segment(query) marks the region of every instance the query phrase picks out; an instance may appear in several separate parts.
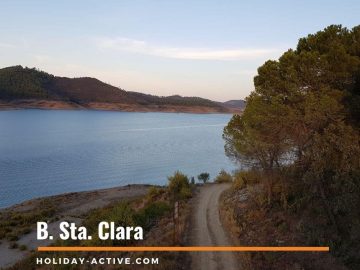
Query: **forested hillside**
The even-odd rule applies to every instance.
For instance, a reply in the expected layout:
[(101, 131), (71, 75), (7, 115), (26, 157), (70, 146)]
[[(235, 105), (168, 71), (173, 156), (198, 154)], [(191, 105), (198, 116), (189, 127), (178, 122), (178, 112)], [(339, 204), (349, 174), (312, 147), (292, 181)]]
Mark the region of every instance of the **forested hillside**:
[(239, 108), (244, 109), (246, 105), (246, 102), (243, 100), (230, 100), (223, 103), (223, 104), (228, 107), (233, 108)]
[[(243, 226), (248, 226), (241, 237), (244, 245), (250, 240), (255, 245), (291, 245), (330, 246), (330, 252), (335, 261), (327, 260), (322, 257), (314, 257), (317, 262), (311, 261), (309, 256), (301, 254), (279, 254), (272, 256), (261, 254), (250, 256), (253, 264), (253, 269), (261, 269), (265, 265), (273, 269), (360, 269), (360, 146), (359, 142), (360, 96), (360, 26), (349, 29), (336, 25), (332, 25), (323, 30), (300, 39), (296, 49), (291, 49), (286, 52), (276, 61), (268, 61), (258, 68), (258, 74), (254, 79), (255, 89), (247, 99), (247, 106), (242, 115), (233, 117), (224, 130), (225, 150), (228, 156), (248, 166), (249, 171), (238, 174), (236, 190), (246, 189), (252, 194), (254, 203), (250, 212), (244, 212), (236, 218)], [(290, 266), (285, 267), (286, 262), (291, 262)], [(241, 206), (235, 206), (235, 211)], [(282, 262), (281, 266), (275, 262)]]
[(118, 103), (142, 106), (153, 105), (161, 106), (165, 105), (182, 106), (192, 106), (209, 107), (219, 111), (225, 111), (229, 108), (221, 103), (198, 97), (183, 97), (178, 95), (162, 97), (135, 92), (126, 91), (102, 82), (98, 79), (86, 77), (78, 78), (74, 78), (58, 77), (36, 69), (19, 66), (14, 66), (0, 69), (0, 100), (38, 99), (68, 101), (78, 104), (94, 102), (107, 103)]
[(3, 99), (31, 98), (51, 98), (56, 97), (50, 93), (47, 88), (49, 84), (53, 81), (54, 77), (51, 75), (41, 71), (35, 69), (23, 68), (20, 66), (15, 66), (11, 67), (0, 69), (0, 98)]

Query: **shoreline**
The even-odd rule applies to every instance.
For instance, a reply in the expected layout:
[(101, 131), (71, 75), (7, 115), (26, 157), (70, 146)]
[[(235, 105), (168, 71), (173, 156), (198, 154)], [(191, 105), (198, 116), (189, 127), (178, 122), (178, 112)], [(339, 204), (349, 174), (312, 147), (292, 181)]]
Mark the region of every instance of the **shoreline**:
[[(95, 189), (80, 191), (73, 191), (61, 193), (53, 195), (47, 195), (24, 200), (20, 202), (4, 207), (0, 207), (0, 214), (9, 211), (24, 211), (31, 210), (32, 206), (39, 204), (42, 200), (51, 200), (58, 201), (64, 199), (81, 196), (82, 197), (87, 197), (102, 196), (105, 194), (106, 199), (109, 195), (108, 194), (119, 191), (131, 189), (129, 190), (138, 190), (147, 189), (153, 186), (157, 186), (159, 185), (147, 184), (129, 184), (127, 185), (118, 186), (107, 188), (103, 188)], [(115, 195), (112, 197), (117, 198), (117, 196)]]
[(240, 109), (221, 107), (194, 106), (176, 105), (144, 105), (134, 104), (114, 103), (92, 102), (81, 104), (71, 102), (51, 100), (39, 100), (28, 99), (24, 100), (16, 100), (10, 101), (0, 100), (0, 111), (12, 110), (31, 109), (56, 110), (90, 110), (109, 111), (132, 112), (155, 112), (178, 113), (210, 114), (218, 113), (227, 114), (237, 114), (242, 113)]
[(140, 184), (131, 184), (133, 185), (119, 186), (110, 188), (87, 191), (73, 192), (31, 199), (5, 208), (0, 209), (0, 225), (5, 227), (19, 218), (27, 222), (25, 225), (21, 223), (11, 226), (11, 232), (0, 237), (0, 255), (0, 269), (9, 267), (20, 261), (30, 255), (39, 246), (49, 246), (57, 240), (37, 240), (36, 233), (36, 221), (47, 221), (49, 232), (55, 235), (59, 228), (59, 223), (63, 220), (80, 225), (88, 213), (97, 209), (104, 208), (117, 202), (135, 200), (146, 195), (149, 189), (152, 185)]

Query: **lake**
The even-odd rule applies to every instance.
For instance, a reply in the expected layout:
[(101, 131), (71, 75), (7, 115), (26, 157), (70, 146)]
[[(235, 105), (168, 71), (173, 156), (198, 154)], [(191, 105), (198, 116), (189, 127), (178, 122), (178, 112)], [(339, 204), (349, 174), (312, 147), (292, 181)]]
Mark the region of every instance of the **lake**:
[(0, 111), (0, 207), (6, 207), (32, 198), (70, 192), (90, 190), (130, 184), (166, 184), (168, 176), (179, 170), (191, 177), (207, 171), (213, 179), (222, 168), (230, 171), (236, 168), (224, 154), (224, 142), (222, 138), (222, 130), (232, 116), (227, 114), (146, 113), (97, 111), (27, 110), (15, 110), (11, 111)]

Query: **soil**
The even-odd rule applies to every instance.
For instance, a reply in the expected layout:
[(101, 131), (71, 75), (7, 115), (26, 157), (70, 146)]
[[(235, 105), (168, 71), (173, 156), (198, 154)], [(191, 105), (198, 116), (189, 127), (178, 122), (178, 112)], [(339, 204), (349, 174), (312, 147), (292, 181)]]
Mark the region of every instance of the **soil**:
[(33, 100), (20, 100), (8, 101), (0, 100), (0, 110), (21, 109), (45, 109), (68, 110), (75, 110), (79, 109), (86, 110), (98, 110), (115, 111), (138, 112), (152, 112), (195, 113), (241, 113), (241, 109), (231, 108), (214, 107), (198, 106), (192, 106), (158, 105), (142, 105), (134, 104), (112, 103), (93, 102), (81, 104), (71, 102), (51, 100)]
[[(232, 246), (233, 244), (226, 232), (221, 221), (219, 211), (219, 200), (222, 193), (230, 187), (230, 184), (208, 184), (199, 188), (199, 191), (194, 200), (194, 205), (191, 229), (190, 246)], [(208, 270), (223, 269), (229, 270), (241, 268), (233, 252), (194, 252), (192, 255), (192, 269), (197, 270), (204, 269)]]

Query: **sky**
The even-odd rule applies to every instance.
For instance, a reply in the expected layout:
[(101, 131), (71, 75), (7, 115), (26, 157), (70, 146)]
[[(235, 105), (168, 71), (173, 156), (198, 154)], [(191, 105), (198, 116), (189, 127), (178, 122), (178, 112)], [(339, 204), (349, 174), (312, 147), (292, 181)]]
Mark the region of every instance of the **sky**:
[(0, 0), (0, 68), (15, 65), (35, 67), (55, 75), (70, 77), (94, 77), (123, 89), (164, 96), (178, 94), (185, 96), (198, 96), (219, 101), (245, 98), (253, 89), (253, 78), (257, 72), (257, 68), (267, 60), (276, 59), (289, 48), (295, 48), (299, 38), (318, 31), (332, 24), (341, 24), (349, 28), (360, 24), (360, 0), (301, 0), (282, 0), (194, 1), (168, 1), (163, 0), (145, 1), (134, 0), (78, 1), (74, 0), (50, 1), (46, 0), (36, 1)]

